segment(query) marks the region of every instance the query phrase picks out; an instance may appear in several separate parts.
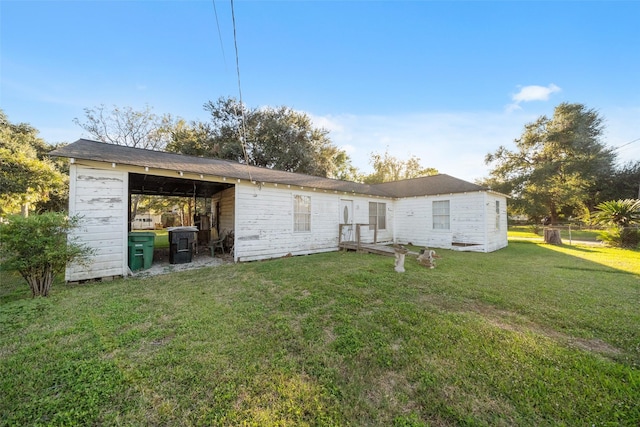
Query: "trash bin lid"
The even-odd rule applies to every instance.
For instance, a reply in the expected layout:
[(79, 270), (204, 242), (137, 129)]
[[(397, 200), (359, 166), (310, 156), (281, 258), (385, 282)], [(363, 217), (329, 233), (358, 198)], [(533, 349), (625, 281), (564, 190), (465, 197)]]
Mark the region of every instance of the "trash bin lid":
[(155, 233), (151, 232), (129, 232), (128, 235), (130, 237), (154, 237), (155, 239)]
[(198, 228), (194, 226), (180, 226), (178, 227), (171, 227), (167, 228), (167, 231), (171, 232), (174, 231), (190, 231), (197, 232), (198, 230)]

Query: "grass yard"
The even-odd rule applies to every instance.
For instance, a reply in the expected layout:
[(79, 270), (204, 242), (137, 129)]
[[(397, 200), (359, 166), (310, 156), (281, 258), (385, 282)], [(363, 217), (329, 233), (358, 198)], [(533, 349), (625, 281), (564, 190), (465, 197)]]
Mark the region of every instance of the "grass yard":
[(523, 242), (491, 254), (465, 253), (441, 250), (438, 268), (429, 271), (408, 258), (404, 274), (393, 272), (393, 258), (340, 252), (187, 271), (163, 276), (70, 286), (56, 283), (49, 299), (30, 299), (28, 287), (15, 276), (2, 273), (0, 291), (0, 425), (241, 425), (254, 426), (345, 425), (422, 426), (475, 425), (640, 425), (640, 252), (597, 247), (569, 246), (555, 247)]
[[(594, 242), (598, 241), (597, 237), (601, 232), (601, 230), (581, 229), (571, 229), (570, 232), (567, 226), (559, 227), (561, 236), (563, 243), (568, 243), (570, 239), (578, 241), (587, 241)], [(531, 226), (509, 226), (508, 234), (509, 240), (515, 240), (522, 239), (529, 240), (534, 239), (542, 241), (543, 237), (542, 227), (539, 227), (539, 234), (536, 234)]]

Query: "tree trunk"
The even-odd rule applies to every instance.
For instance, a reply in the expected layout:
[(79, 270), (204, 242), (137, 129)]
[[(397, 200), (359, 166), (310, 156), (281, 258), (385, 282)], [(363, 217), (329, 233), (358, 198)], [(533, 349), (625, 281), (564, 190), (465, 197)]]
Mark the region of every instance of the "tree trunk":
[(24, 202), (21, 206), (21, 215), (26, 218), (29, 216), (29, 202)]
[(561, 245), (562, 243), (560, 234), (560, 230), (552, 228), (545, 228), (544, 231), (544, 239), (545, 243), (553, 244), (557, 245)]
[(33, 271), (26, 273), (22, 274), (27, 281), (30, 287), (32, 293), (32, 297), (41, 296), (48, 296), (54, 277), (52, 269), (48, 266), (41, 270)]
[(131, 208), (129, 215), (130, 215), (129, 220), (129, 224), (128, 229), (129, 231), (133, 230), (133, 226), (137, 213), (140, 200), (140, 195), (132, 195), (130, 200), (130, 204)]

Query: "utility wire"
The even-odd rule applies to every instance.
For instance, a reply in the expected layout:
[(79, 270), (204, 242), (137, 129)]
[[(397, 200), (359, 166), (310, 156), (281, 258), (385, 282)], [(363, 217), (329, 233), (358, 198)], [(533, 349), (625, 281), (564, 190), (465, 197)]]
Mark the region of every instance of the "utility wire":
[[(247, 150), (245, 142), (246, 140), (246, 130), (245, 123), (246, 119), (245, 116), (243, 100), (242, 95), (240, 74), (239, 59), (237, 40), (237, 36), (235, 16), (234, 7), (234, 1), (230, 0), (231, 8), (234, 41), (236, 64), (237, 79), (239, 96), (240, 107), (241, 111), (241, 131), (240, 140), (243, 152), (247, 166), (249, 166), (249, 162)], [(250, 180), (252, 181), (250, 170), (248, 171)]]
[(226, 57), (221, 32), (218, 16), (216, 5), (216, 0), (212, 0), (216, 23), (219, 38), (223, 59), (226, 68)]
[(633, 143), (640, 141), (640, 138), (637, 138), (633, 140), (617, 147), (614, 148), (610, 151), (616, 151)]

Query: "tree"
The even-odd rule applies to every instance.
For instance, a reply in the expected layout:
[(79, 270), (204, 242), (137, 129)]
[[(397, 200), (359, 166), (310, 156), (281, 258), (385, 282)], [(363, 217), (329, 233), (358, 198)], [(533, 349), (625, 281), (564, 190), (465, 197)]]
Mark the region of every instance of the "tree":
[(72, 261), (83, 262), (92, 250), (73, 241), (68, 241), (67, 234), (78, 225), (78, 217), (69, 218), (65, 214), (52, 212), (26, 217), (12, 216), (4, 223), (0, 223), (0, 257), (2, 269), (15, 270), (19, 272), (29, 285), (33, 296), (47, 296), (51, 288), (55, 275), (61, 273), (67, 264)]
[(630, 227), (640, 223), (640, 199), (626, 199), (622, 200), (613, 200), (600, 203), (596, 208), (597, 210), (591, 215), (595, 223), (610, 227), (598, 236), (600, 239), (616, 246), (627, 247), (637, 247), (639, 240), (639, 229)]
[(67, 185), (67, 176), (60, 171), (59, 166), (45, 156), (53, 147), (48, 146), (38, 135), (38, 131), (27, 123), (12, 124), (2, 110), (0, 110), (0, 215), (12, 214), (21, 212), (23, 216), (27, 216), (30, 210), (39, 204), (45, 203), (54, 198), (60, 203), (65, 198)]
[(603, 180), (603, 187), (601, 192), (599, 201), (618, 200), (633, 198), (640, 198), (640, 161), (631, 162), (631, 161), (622, 165), (614, 171), (612, 175)]
[(327, 130), (315, 128), (307, 115), (287, 107), (267, 107), (250, 109), (233, 98), (220, 97), (216, 102), (209, 102), (203, 107), (210, 113), (211, 121), (206, 124), (195, 122), (190, 123), (180, 122), (173, 129), (171, 143), (167, 145), (167, 150), (187, 154), (226, 159), (257, 166), (285, 171), (335, 178), (348, 171), (350, 160), (346, 153), (331, 142)]
[(371, 184), (395, 181), (420, 177), (425, 176), (434, 175), (439, 172), (433, 168), (425, 168), (420, 165), (420, 159), (414, 155), (410, 156), (408, 160), (402, 160), (390, 155), (387, 148), (384, 154), (375, 153), (371, 153), (370, 162), (374, 168), (374, 172), (363, 177), (363, 182)]
[[(108, 112), (103, 104), (97, 107), (84, 109), (86, 121), (82, 123), (77, 117), (73, 121), (90, 134), (92, 138), (102, 142), (138, 148), (156, 150), (164, 150), (170, 139), (172, 130), (175, 126), (171, 115), (167, 114), (159, 116), (152, 112), (151, 107), (147, 106), (141, 112), (129, 107), (122, 108), (115, 106)], [(132, 197), (130, 221), (135, 218), (139, 201), (139, 194)]]
[(170, 128), (170, 141), (166, 147), (166, 151), (175, 152), (187, 155), (203, 157), (220, 157), (219, 146), (214, 140), (214, 132), (210, 124), (197, 121), (187, 122), (181, 118)]
[(516, 150), (509, 150), (501, 145), (495, 153), (488, 154), (485, 159), (486, 164), (494, 164), (487, 182), (491, 184), (493, 189), (511, 194), (514, 201), (514, 208), (534, 219), (549, 215), (552, 222), (556, 222), (561, 214), (568, 216), (572, 214), (574, 210), (594, 203), (602, 181), (613, 173), (615, 154), (600, 141), (604, 129), (603, 120), (595, 110), (586, 108), (583, 104), (563, 103), (556, 107), (552, 119), (542, 115), (535, 122), (527, 124), (521, 137), (515, 140)]
[(82, 122), (77, 118), (73, 119), (75, 123), (89, 133), (91, 137), (99, 141), (113, 144), (146, 149), (163, 150), (170, 138), (170, 129), (173, 124), (173, 118), (168, 114), (159, 116), (152, 112), (151, 108), (147, 105), (143, 111), (137, 111), (130, 107), (119, 108), (115, 105), (111, 111), (107, 111), (104, 104), (93, 108), (84, 108), (86, 121)]

